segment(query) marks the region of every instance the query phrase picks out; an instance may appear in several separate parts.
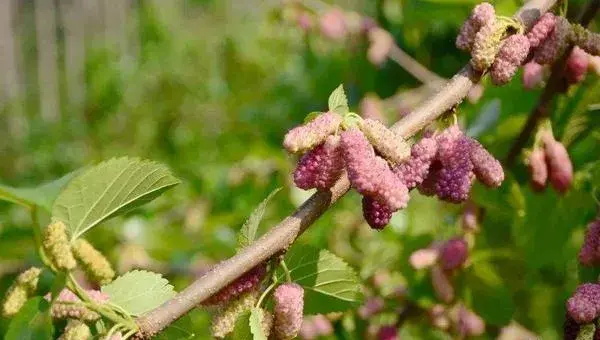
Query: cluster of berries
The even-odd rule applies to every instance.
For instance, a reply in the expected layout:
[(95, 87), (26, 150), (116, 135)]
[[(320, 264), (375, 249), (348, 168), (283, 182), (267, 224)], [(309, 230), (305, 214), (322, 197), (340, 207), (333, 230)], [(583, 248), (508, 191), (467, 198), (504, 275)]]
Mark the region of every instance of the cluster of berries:
[(588, 337), (583, 338), (596, 339), (600, 338), (600, 330), (594, 326), (595, 321), (600, 315), (600, 284), (594, 283), (584, 283), (579, 286), (571, 297), (566, 301), (566, 306), (567, 313), (564, 325), (564, 339), (569, 340), (574, 340), (579, 338), (580, 333), (588, 331), (590, 324), (592, 334)]
[(536, 142), (533, 149), (529, 155), (527, 161), (530, 174), (532, 188), (536, 191), (541, 191), (545, 189), (548, 181), (556, 191), (562, 194), (566, 193), (569, 189), (573, 180), (573, 167), (567, 151), (564, 145), (555, 139), (550, 129), (541, 128), (536, 137)]
[(456, 40), (456, 45), (459, 49), (470, 51), (472, 57), (471, 64), (474, 69), (482, 72), (489, 69), (492, 82), (497, 85), (502, 85), (509, 82), (523, 63), (529, 60), (524, 69), (523, 78), (525, 87), (532, 88), (543, 79), (543, 69), (541, 65), (552, 64), (558, 60), (571, 44), (577, 45), (570, 54), (566, 64), (566, 76), (569, 83), (576, 83), (582, 80), (587, 71), (591, 55), (600, 55), (600, 35), (589, 31), (578, 25), (571, 25), (565, 18), (548, 13), (544, 13), (527, 34), (520, 23), (512, 19), (496, 16), (493, 6), (488, 3), (481, 3), (473, 9), (471, 15), (463, 25)]

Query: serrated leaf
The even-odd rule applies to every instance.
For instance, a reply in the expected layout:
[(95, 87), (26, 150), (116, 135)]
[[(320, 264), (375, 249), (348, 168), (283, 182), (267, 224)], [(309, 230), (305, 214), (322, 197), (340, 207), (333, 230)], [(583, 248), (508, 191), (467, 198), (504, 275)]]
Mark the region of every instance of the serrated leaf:
[(242, 248), (251, 244), (256, 238), (257, 231), (260, 223), (264, 215), (265, 210), (267, 205), (274, 195), (278, 193), (282, 188), (277, 188), (270, 193), (255, 209), (248, 218), (243, 225), (238, 234), (238, 248)]
[(250, 315), (251, 315), (250, 311), (246, 311), (239, 316), (236, 320), (233, 332), (231, 338), (234, 340), (252, 340), (253, 337), (251, 332), (250, 325)]
[(192, 320), (188, 313), (170, 325), (164, 330), (154, 337), (155, 340), (179, 340), (192, 339), (196, 335), (188, 330), (192, 328)]
[(314, 111), (306, 115), (303, 122), (305, 124), (313, 120), (318, 116), (322, 114), (322, 112)]
[(75, 239), (99, 223), (109, 218), (144, 204), (152, 200), (168, 189), (180, 183), (164, 165), (150, 161), (123, 157), (103, 162), (90, 168), (70, 182), (55, 201), (52, 210), (53, 217), (64, 222), (67, 226), (71, 238)]
[(249, 319), (249, 324), (250, 330), (253, 336), (253, 340), (267, 340), (267, 338), (263, 331), (262, 325), (264, 317), (264, 313), (263, 309), (257, 307), (251, 308), (251, 313)]
[(328, 102), (329, 111), (335, 112), (342, 115), (348, 113), (349, 111), (348, 101), (342, 84), (340, 84), (331, 94), (329, 97)]
[(52, 321), (49, 310), (50, 308), (49, 302), (42, 297), (38, 296), (28, 300), (17, 314), (11, 321), (4, 339), (9, 340), (52, 340), (54, 331)]
[(131, 315), (135, 316), (140, 315), (157, 307), (176, 295), (172, 285), (169, 284), (168, 280), (164, 278), (159, 274), (141, 270), (133, 270), (119, 277), (112, 282), (106, 285), (101, 287), (101, 291), (109, 296), (109, 301), (114, 304), (122, 308)]
[[(304, 313), (308, 315), (315, 314), (322, 314), (347, 310), (356, 306), (362, 301), (362, 295), (358, 278), (356, 272), (345, 262), (337, 256), (326, 250), (303, 245), (294, 247), (285, 255), (285, 261), (290, 273), (292, 280), (304, 288), (305, 300)], [(283, 272), (280, 267), (277, 274), (281, 281), (286, 280)]]
[(581, 326), (578, 334), (576, 338), (576, 340), (593, 340), (596, 327), (593, 322), (589, 324), (586, 324)]
[(22, 205), (26, 207), (33, 207), (38, 206), (51, 213), (53, 203), (62, 190), (79, 171), (75, 171), (57, 179), (32, 188), (16, 188), (0, 184), (0, 200), (3, 200)]

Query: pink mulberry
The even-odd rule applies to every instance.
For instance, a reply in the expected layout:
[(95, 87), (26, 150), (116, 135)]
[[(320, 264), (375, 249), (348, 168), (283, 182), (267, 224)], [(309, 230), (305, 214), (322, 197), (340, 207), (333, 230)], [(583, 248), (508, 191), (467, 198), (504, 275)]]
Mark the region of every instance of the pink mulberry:
[(566, 193), (569, 189), (573, 180), (573, 167), (568, 153), (563, 144), (557, 141), (550, 135), (545, 135), (544, 140), (544, 147), (546, 158), (546, 162), (548, 166), (549, 180), (554, 189), (562, 194)]
[(345, 38), (348, 32), (345, 19), (344, 12), (338, 8), (333, 8), (321, 16), (320, 21), (320, 25), (321, 33), (327, 38), (334, 40), (341, 40)]
[(545, 189), (547, 183), (548, 175), (548, 170), (547, 168), (544, 150), (541, 148), (535, 148), (531, 153), (528, 159), (528, 167), (531, 177), (531, 186), (534, 191), (541, 191)]
[(494, 85), (499, 86), (507, 84), (517, 72), (519, 66), (511, 63), (507, 61), (500, 59), (496, 59), (493, 64), (490, 73), (491, 78)]
[(523, 85), (525, 89), (533, 89), (542, 83), (544, 74), (543, 66), (533, 61), (526, 63), (523, 67), (523, 75), (522, 73), (523, 81)]
[(476, 35), (480, 28), (490, 22), (495, 21), (495, 12), (494, 8), (491, 4), (484, 2), (474, 7), (469, 18), (465, 22), (461, 28), (456, 40), (456, 45), (459, 49), (466, 50), (470, 50)]
[(470, 145), (469, 140), (463, 136), (455, 142), (447, 152), (437, 153), (442, 165), (436, 185), (436, 193), (439, 198), (448, 202), (457, 203), (463, 202), (468, 199), (473, 182), (475, 176), (473, 172), (474, 168), (469, 156), (470, 152)]
[(588, 69), (589, 63), (589, 55), (583, 50), (576, 45), (572, 50), (567, 60), (565, 65), (566, 69), (565, 75), (567, 80), (570, 84), (575, 84), (580, 82), (584, 79)]
[(219, 291), (203, 302), (204, 305), (216, 305), (225, 303), (256, 287), (260, 282), (266, 273), (266, 267), (264, 263), (262, 263), (245, 273), (240, 277)]
[(473, 169), (477, 179), (487, 186), (493, 188), (499, 187), (504, 179), (504, 172), (501, 163), (496, 159), (477, 141), (473, 139), (470, 139), (471, 145), (470, 159), (473, 164)]
[(600, 264), (600, 220), (595, 220), (588, 225), (583, 244), (580, 250), (578, 258), (580, 263), (586, 266), (594, 266)]
[(342, 121), (343, 120), (341, 116), (333, 112), (326, 112), (318, 116), (313, 120), (304, 125), (296, 127), (291, 130), (285, 135), (283, 145), (290, 153), (304, 152), (324, 142), (327, 137), (328, 136), (336, 132)]
[(448, 240), (443, 246), (440, 252), (440, 264), (444, 270), (452, 270), (456, 269), (460, 267), (466, 262), (468, 255), (468, 246), (466, 242), (463, 238), (453, 238), (455, 239)]
[(430, 137), (422, 138), (422, 139), (411, 147), (411, 155), (409, 159), (403, 163), (400, 164), (394, 168), (394, 172), (407, 187), (408, 189), (412, 189), (423, 182), (427, 176), (431, 165), (437, 152), (437, 144), (435, 139)]
[(521, 65), (528, 55), (530, 44), (526, 36), (518, 33), (507, 38), (502, 45), (491, 68), (491, 75), (493, 83), (497, 85), (502, 85), (509, 82), (517, 71), (518, 67)]
[(301, 328), (303, 317), (304, 295), (304, 291), (302, 287), (295, 283), (286, 283), (277, 287), (273, 295), (274, 303), (274, 332), (276, 339), (291, 339), (297, 336)]
[(600, 315), (600, 284), (584, 283), (578, 287), (572, 297), (567, 300), (566, 306), (568, 314), (572, 319), (581, 324), (591, 322)]
[(567, 46), (570, 31), (571, 31), (569, 22), (564, 17), (556, 17), (556, 21), (555, 26), (548, 38), (538, 47), (534, 56), (535, 61), (540, 64), (552, 64), (563, 54)]
[(393, 212), (403, 208), (407, 205), (409, 199), (408, 190), (404, 184), (398, 179), (389, 167), (386, 161), (375, 155), (374, 149), (360, 130), (356, 129), (351, 129), (342, 133), (341, 140), (346, 165), (350, 181), (355, 189), (364, 196), (368, 196), (388, 206)]
[(548, 37), (553, 30), (555, 25), (556, 19), (552, 13), (548, 12), (543, 15), (539, 19), (532, 28), (527, 34), (527, 37), (530, 43), (531, 48), (536, 48), (542, 44)]
[(294, 181), (297, 186), (302, 189), (309, 189), (316, 188), (322, 190), (326, 190), (330, 188), (340, 176), (344, 167), (342, 152), (340, 145), (340, 136), (329, 135), (323, 144), (317, 146), (302, 156), (294, 172)]
[(441, 162), (434, 159), (430, 167), (427, 176), (420, 185), (416, 186), (421, 194), (427, 196), (434, 196), (436, 193), (436, 184), (439, 178), (440, 173), (442, 168)]
[(380, 230), (384, 228), (389, 222), (392, 216), (393, 212), (385, 205), (381, 203), (374, 199), (367, 196), (363, 196), (362, 201), (362, 205), (363, 215), (368, 224), (374, 229)]

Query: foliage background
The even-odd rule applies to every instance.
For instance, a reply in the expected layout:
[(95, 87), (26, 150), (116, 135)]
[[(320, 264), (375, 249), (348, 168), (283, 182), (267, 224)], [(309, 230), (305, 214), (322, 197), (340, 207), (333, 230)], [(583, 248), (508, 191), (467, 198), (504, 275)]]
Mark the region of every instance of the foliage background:
[[(184, 183), (152, 203), (94, 229), (88, 237), (123, 271), (137, 265), (164, 272), (179, 290), (214, 263), (235, 253), (236, 232), (254, 207), (276, 187), (284, 188), (270, 204), (261, 228), (265, 230), (290, 213), (309, 194), (293, 188), (290, 176), (295, 160), (280, 147), (285, 131), (302, 121), (307, 112), (325, 109), (329, 92), (343, 81), (354, 109), (364, 95), (372, 91), (384, 99), (420, 84), (391, 60), (380, 67), (372, 66), (365, 57), (365, 41), (345, 44), (307, 36), (277, 13), (278, 4), (270, 1), (177, 0), (157, 8), (151, 1), (142, 1), (132, 14), (140, 44), (136, 59), (122, 55), (101, 44), (88, 47), (85, 71), (86, 93), (82, 111), (61, 105), (61, 119), (51, 123), (40, 118), (36, 84), (28, 83), (22, 103), (4, 103), (0, 115), (0, 182), (14, 186), (33, 186), (89, 164), (121, 155), (137, 156), (165, 163)], [(595, 163), (600, 153), (599, 113), (588, 106), (598, 100), (600, 80), (590, 74), (583, 84), (558, 99), (554, 113), (556, 133), (567, 140), (577, 174), (574, 189), (562, 199), (551, 190), (541, 195), (530, 192), (523, 164), (511, 168), (501, 189), (493, 191), (476, 187), (472, 198), (486, 209), (481, 233), (477, 236), (475, 254), (481, 258), (460, 277), (465, 283), (460, 294), (488, 323), (488, 339), (513, 318), (545, 339), (559, 338), (564, 314), (564, 301), (582, 278), (595, 278), (595, 274), (579, 269), (576, 257), (586, 223), (595, 217), (597, 204), (590, 193), (598, 178)], [(411, 251), (458, 233), (460, 208), (414, 194), (408, 209), (395, 215), (391, 227), (377, 234), (360, 221), (359, 197), (351, 193), (319, 220), (298, 242), (329, 248), (356, 268), (366, 283), (378, 269), (388, 269), (408, 290), (408, 300), (427, 308), (434, 299), (427, 279), (407, 264)], [(469, 58), (454, 47), (454, 37), (476, 0), (346, 0), (334, 4), (376, 17), (380, 24), (394, 34), (397, 44), (421, 63), (443, 77), (451, 77)], [(541, 91), (525, 92), (517, 79), (504, 88), (493, 88), (486, 79), (484, 96), (475, 104), (465, 102), (457, 112), (466, 125), (483, 128), (478, 137), (500, 160), (504, 156)], [(14, 280), (15, 270), (35, 261), (30, 215), (20, 207), (0, 201), (0, 293)], [(192, 331), (200, 338), (208, 338), (208, 315), (199, 309), (192, 314)], [(430, 328), (422, 317), (407, 322), (404, 328), (408, 337)], [(361, 338), (360, 326), (336, 325), (336, 337)], [(502, 0), (493, 2), (500, 13), (510, 15), (521, 5), (518, 1)], [(570, 1), (569, 16), (575, 15), (584, 2)], [(389, 110), (390, 119), (398, 120), (398, 110)], [(481, 123), (478, 117), (492, 118), (492, 123)], [(6, 330), (6, 320), (1, 320), (0, 335)], [(33, 35), (21, 43), (35, 44)], [(68, 90), (61, 85), (61, 97)], [(597, 31), (599, 20), (591, 26)]]

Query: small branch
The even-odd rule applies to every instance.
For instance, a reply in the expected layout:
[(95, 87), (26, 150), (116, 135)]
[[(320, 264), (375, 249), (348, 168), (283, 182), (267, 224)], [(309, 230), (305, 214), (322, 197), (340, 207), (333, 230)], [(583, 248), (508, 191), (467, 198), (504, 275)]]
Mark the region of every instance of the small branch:
[(424, 84), (435, 83), (441, 83), (446, 80), (424, 66), (405, 52), (399, 47), (395, 43), (389, 52), (388, 57), (399, 65), (414, 77)]
[[(553, 100), (557, 94), (563, 91), (567, 85), (564, 77), (565, 63), (574, 46), (570, 45), (558, 61), (553, 64), (552, 71), (546, 86), (543, 91), (529, 117), (519, 135), (509, 151), (504, 164), (509, 167), (512, 166), (530, 138), (540, 121), (550, 115), (549, 111), (552, 105)], [(582, 26), (586, 27), (596, 14), (600, 6), (600, 0), (591, 0), (583, 11), (580, 16), (579, 21)]]
[[(231, 258), (220, 263), (173, 298), (162, 305), (138, 318), (137, 323), (140, 329), (140, 335), (145, 338), (150, 338), (187, 313), (203, 301), (236, 279), (242, 274), (290, 246), (298, 236), (349, 190), (350, 184), (345, 173), (329, 191), (319, 191), (312, 196), (290, 216), (286, 218), (266, 234)], [(466, 66), (456, 75), (432, 98), (393, 126), (393, 130), (404, 138), (409, 138), (425, 126), (437, 118), (446, 111), (461, 102), (473, 85), (479, 80), (481, 75), (473, 71), (470, 66)], [(553, 5), (556, 0), (531, 0), (521, 8), (515, 17), (529, 27), (545, 12)]]

